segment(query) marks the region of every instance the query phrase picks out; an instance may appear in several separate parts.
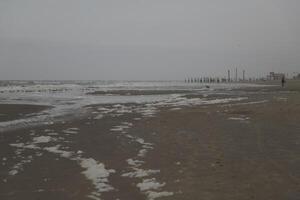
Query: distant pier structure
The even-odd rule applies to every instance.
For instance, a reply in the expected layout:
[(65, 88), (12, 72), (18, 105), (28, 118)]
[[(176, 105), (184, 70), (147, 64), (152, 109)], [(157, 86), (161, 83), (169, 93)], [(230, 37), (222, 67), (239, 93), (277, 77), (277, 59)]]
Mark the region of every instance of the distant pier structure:
[(185, 83), (223, 83), (230, 82), (224, 77), (212, 77), (202, 76), (204, 77), (191, 78), (187, 78), (185, 79)]
[[(238, 70), (238, 67), (234, 67), (233, 70), (228, 69), (227, 71), (227, 75), (225, 72), (224, 76), (218, 76), (220, 77), (214, 76), (205, 76), (189, 77), (185, 79), (185, 83), (223, 83), (242, 82), (252, 82), (261, 79), (255, 78), (246, 78), (246, 70)], [(270, 77), (275, 78), (277, 74), (271, 74)], [(239, 73), (240, 71), (240, 75)]]

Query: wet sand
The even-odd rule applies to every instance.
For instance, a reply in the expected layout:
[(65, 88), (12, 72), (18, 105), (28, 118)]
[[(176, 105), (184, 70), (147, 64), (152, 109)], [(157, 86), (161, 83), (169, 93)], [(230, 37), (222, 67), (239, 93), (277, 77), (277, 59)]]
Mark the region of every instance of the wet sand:
[(165, 180), (169, 180), (169, 187), (181, 192), (172, 199), (298, 199), (300, 195), (300, 154), (300, 139), (299, 135), (300, 129), (299, 121), (300, 115), (299, 94), (289, 96), (288, 100), (273, 98), (269, 102), (260, 104), (212, 107), (187, 109), (174, 112), (161, 112), (160, 117), (150, 123), (149, 128), (156, 127), (153, 131), (160, 133), (157, 139), (158, 146), (149, 157), (149, 163), (154, 159), (160, 159), (152, 165), (162, 169), (162, 173), (166, 176)]
[(32, 114), (34, 114), (50, 108), (50, 106), (34, 105), (16, 104), (0, 104), (0, 122), (7, 121), (9, 121), (21, 118), (25, 116), (29, 116)]
[[(190, 106), (171, 108), (167, 106), (161, 106), (153, 115), (148, 109), (147, 105), (129, 104), (114, 107), (110, 105), (96, 105), (87, 107), (88, 112), (84, 117), (76, 119), (68, 119), (52, 124), (0, 133), (0, 156), (2, 160), (0, 166), (0, 199), (86, 199), (96, 191), (96, 184), (81, 173), (88, 169), (80, 166), (80, 161), (91, 158), (104, 164), (107, 170), (113, 169), (107, 178), (107, 182), (102, 180), (98, 184), (105, 183), (114, 188), (98, 192), (93, 198), (106, 199), (135, 200), (152, 199), (193, 200), (198, 199), (216, 200), (280, 199), (299, 199), (300, 193), (300, 98), (299, 87), (287, 88), (273, 87), (249, 89), (241, 91), (234, 91), (224, 95), (224, 98), (241, 96), (249, 98), (243, 101), (208, 105)], [(52, 152), (46, 149), (60, 144), (60, 150), (72, 152), (72, 156), (63, 156), (62, 152)], [(32, 143), (31, 141), (41, 136), (51, 137), (51, 140), (44, 143)], [(17, 148), (10, 144), (33, 144), (39, 149), (25, 148)], [(138, 185), (151, 179), (150, 189), (141, 190)], [(9, 175), (17, 163), (22, 163), (17, 174)], [(149, 172), (144, 176), (124, 176), (138, 172)], [(141, 162), (135, 165), (127, 159)], [(158, 194), (162, 198), (153, 198)], [(100, 113), (112, 111), (105, 115)]]

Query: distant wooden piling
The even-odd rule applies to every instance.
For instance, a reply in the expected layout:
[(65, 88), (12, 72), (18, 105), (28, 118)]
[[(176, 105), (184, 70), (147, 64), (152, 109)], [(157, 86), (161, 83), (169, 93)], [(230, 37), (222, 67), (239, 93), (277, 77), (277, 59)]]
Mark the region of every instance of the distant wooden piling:
[(228, 70), (228, 81), (229, 83), (231, 78), (230, 75), (230, 70)]

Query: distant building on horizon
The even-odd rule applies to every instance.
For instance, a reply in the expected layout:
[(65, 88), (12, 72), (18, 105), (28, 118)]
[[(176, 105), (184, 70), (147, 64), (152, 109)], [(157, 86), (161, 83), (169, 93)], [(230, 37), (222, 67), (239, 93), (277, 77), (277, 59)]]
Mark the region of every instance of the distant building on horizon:
[(284, 73), (280, 73), (270, 72), (270, 73), (267, 77), (268, 80), (281, 80), (283, 76), (284, 78), (285, 74)]
[(300, 79), (300, 73), (296, 74), (298, 73), (294, 73), (293, 79)]

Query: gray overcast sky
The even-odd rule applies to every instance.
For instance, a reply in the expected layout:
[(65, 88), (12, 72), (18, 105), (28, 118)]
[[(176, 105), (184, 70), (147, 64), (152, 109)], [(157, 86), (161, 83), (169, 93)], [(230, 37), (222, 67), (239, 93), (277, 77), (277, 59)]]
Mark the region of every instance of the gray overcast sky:
[(272, 71), (292, 73), (300, 71), (300, 0), (117, 0), (0, 0), (0, 79), (99, 79), (138, 80), (183, 79), (188, 76), (199, 76), (206, 75), (225, 76), (228, 68), (233, 69), (236, 65), (240, 70), (245, 69), (248, 76), (255, 76)]

